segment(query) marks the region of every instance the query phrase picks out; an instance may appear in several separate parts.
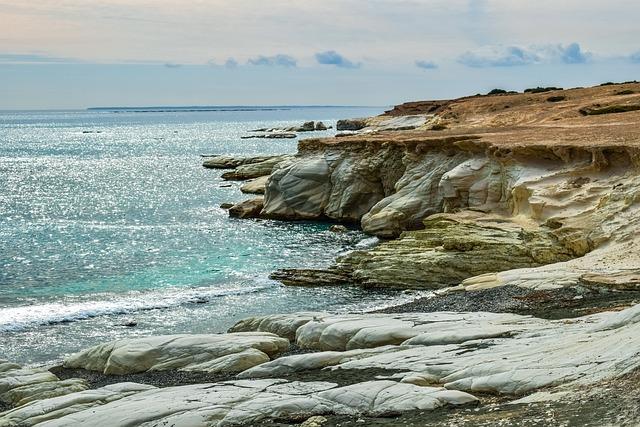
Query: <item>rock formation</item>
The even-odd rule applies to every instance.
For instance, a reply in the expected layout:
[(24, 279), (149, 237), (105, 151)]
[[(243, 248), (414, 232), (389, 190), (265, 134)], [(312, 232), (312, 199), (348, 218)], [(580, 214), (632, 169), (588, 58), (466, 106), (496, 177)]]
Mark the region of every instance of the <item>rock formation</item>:
[[(534, 93), (471, 97), (394, 109), (386, 115), (368, 120), (366, 129), (351, 137), (301, 140), (298, 157), (275, 168), (266, 185), (263, 216), (285, 219), (329, 219), (360, 224), (365, 232), (384, 238), (400, 238), (370, 250), (342, 257), (328, 273), (342, 278), (341, 282), (408, 287), (441, 287), (464, 282), (467, 290), (507, 283), (522, 284), (539, 272), (543, 282), (558, 266), (545, 269), (542, 265), (560, 263), (563, 277), (578, 277), (604, 284), (607, 274), (620, 278), (617, 282), (637, 283), (633, 276), (623, 272), (631, 263), (616, 262), (616, 268), (592, 263), (620, 244), (633, 250), (627, 255), (636, 262), (640, 257), (632, 238), (640, 217), (638, 209), (640, 113), (631, 107), (640, 103), (639, 84), (629, 83), (617, 88), (600, 87), (552, 92), (567, 99), (560, 103), (547, 103), (548, 93)], [(610, 114), (586, 115), (580, 111), (595, 104)], [(403, 122), (415, 121), (413, 131), (392, 127)], [(583, 265), (579, 258), (591, 252), (590, 265)], [(623, 101), (616, 94), (622, 89), (632, 91)], [(289, 283), (296, 283), (294, 271), (285, 274)], [(304, 283), (311, 283), (309, 271), (303, 271)], [(433, 132), (434, 124), (441, 124), (446, 130)]]
[[(300, 349), (313, 350), (242, 365), (237, 379), (161, 388), (127, 382), (43, 397), (0, 414), (0, 426), (58, 426), (81, 425), (109, 426), (152, 425), (203, 426), (259, 425), (270, 420), (298, 422), (313, 416), (381, 417), (409, 413), (421, 414), (444, 406), (491, 405), (486, 393), (502, 396), (503, 401), (526, 405), (540, 401), (553, 402), (563, 399), (573, 405), (584, 405), (583, 392), (591, 390), (592, 396), (606, 392), (609, 383), (639, 367), (640, 343), (636, 338), (640, 332), (640, 304), (619, 312), (599, 313), (571, 320), (548, 321), (525, 316), (479, 312), (446, 312), (385, 315), (381, 314), (337, 315), (318, 313), (283, 314), (249, 318), (237, 323), (228, 335), (136, 338), (112, 342), (86, 350), (69, 358), (65, 363), (105, 371), (113, 369), (113, 374), (150, 369), (210, 369), (223, 352), (233, 351), (237, 354), (252, 349), (273, 354), (282, 350), (292, 338)], [(324, 374), (333, 380), (304, 380)], [(493, 408), (506, 409), (503, 403)]]

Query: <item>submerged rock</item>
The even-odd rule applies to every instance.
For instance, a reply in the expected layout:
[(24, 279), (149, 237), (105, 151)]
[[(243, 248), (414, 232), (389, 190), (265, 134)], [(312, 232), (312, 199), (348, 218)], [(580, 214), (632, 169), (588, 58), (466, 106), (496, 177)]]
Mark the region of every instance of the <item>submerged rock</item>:
[(288, 132), (270, 132), (272, 133), (267, 133), (241, 136), (241, 139), (293, 139), (297, 138), (297, 134)]

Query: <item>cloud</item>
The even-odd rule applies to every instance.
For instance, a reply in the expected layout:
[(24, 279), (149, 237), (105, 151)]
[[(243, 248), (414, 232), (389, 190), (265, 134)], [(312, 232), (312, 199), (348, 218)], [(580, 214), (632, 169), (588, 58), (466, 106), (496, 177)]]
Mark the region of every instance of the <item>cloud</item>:
[(458, 62), (464, 65), (475, 68), (492, 67), (506, 67), (527, 65), (536, 63), (540, 61), (539, 56), (534, 53), (519, 47), (513, 46), (501, 47), (503, 46), (491, 46), (478, 49), (475, 51), (468, 51), (464, 53), (458, 58)]
[(11, 64), (51, 64), (60, 63), (58, 64), (67, 63), (79, 63), (80, 61), (70, 58), (63, 58), (50, 56), (42, 54), (24, 54), (4, 53), (0, 53), (0, 63)]
[(585, 63), (590, 58), (591, 54), (583, 51), (578, 43), (572, 43), (566, 47), (558, 46), (558, 51), (561, 61), (567, 64), (578, 64)]
[(166, 63), (163, 65), (167, 68), (178, 68), (182, 67), (182, 64), (174, 63)]
[(318, 63), (324, 65), (334, 65), (341, 68), (358, 68), (362, 65), (359, 63), (355, 63), (349, 60), (335, 51), (331, 50), (331, 51), (320, 52), (315, 54), (315, 58)]
[(235, 68), (239, 65), (237, 61), (233, 58), (229, 58), (225, 61), (224, 66), (227, 68), (231, 69)]
[(632, 63), (640, 63), (640, 51), (639, 51), (630, 55), (629, 58)]
[(583, 51), (581, 47), (578, 43), (572, 43), (566, 46), (559, 44), (523, 47), (519, 46), (485, 46), (473, 51), (467, 51), (458, 57), (458, 62), (464, 65), (475, 68), (494, 67), (503, 67), (522, 66), (535, 64), (559, 62), (567, 64), (580, 64), (588, 62), (593, 57), (591, 53)]
[(257, 66), (278, 66), (291, 68), (297, 66), (297, 60), (289, 55), (278, 54), (273, 56), (259, 56), (248, 60), (249, 64)]
[(415, 65), (419, 68), (427, 70), (437, 69), (439, 67), (438, 66), (435, 62), (431, 61), (423, 60), (415, 60)]

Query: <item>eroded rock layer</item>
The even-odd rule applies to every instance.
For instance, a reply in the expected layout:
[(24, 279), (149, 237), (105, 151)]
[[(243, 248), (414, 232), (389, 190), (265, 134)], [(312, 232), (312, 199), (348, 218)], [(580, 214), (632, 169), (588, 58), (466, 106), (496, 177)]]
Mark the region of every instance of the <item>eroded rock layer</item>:
[[(640, 224), (640, 113), (629, 106), (640, 105), (640, 84), (632, 84), (573, 90), (463, 98), (446, 102), (425, 104), (424, 123), (412, 130), (390, 129), (385, 126), (404, 117), (401, 109), (368, 121), (368, 127), (355, 136), (300, 141), (298, 157), (275, 168), (266, 185), (263, 216), (286, 219), (329, 219), (359, 223), (365, 232), (384, 238), (399, 238), (369, 251), (361, 251), (342, 258), (327, 273), (284, 271), (273, 275), (288, 284), (311, 284), (315, 275), (322, 284), (332, 276), (343, 282), (375, 286), (422, 287), (430, 288), (454, 285), (469, 279), (467, 290), (481, 283), (501, 284), (514, 281), (503, 271), (527, 269), (531, 275), (544, 265), (558, 263), (579, 270), (579, 278), (605, 284), (607, 275), (621, 276), (612, 282), (637, 283), (637, 267), (640, 257), (632, 237)], [(626, 254), (631, 262), (617, 261), (614, 269), (593, 268), (594, 262), (620, 245), (632, 250)], [(586, 115), (580, 111), (596, 104), (603, 114)], [(589, 266), (572, 260), (593, 252)], [(560, 102), (548, 102), (549, 96), (564, 97)], [(413, 113), (423, 107), (419, 104), (409, 106)], [(493, 273), (474, 281), (472, 277)]]

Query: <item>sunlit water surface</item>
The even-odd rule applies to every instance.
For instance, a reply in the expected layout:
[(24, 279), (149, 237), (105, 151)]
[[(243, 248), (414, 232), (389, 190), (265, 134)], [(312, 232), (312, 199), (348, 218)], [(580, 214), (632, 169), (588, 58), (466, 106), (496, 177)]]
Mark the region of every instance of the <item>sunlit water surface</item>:
[[(328, 224), (229, 219), (219, 204), (243, 199), (238, 184), (221, 181), (221, 172), (202, 168), (200, 154), (218, 153), (240, 155), (293, 153), (297, 140), (240, 140), (247, 129), (297, 124), (306, 119), (334, 124), (337, 118), (377, 115), (382, 109), (348, 108), (294, 108), (277, 110), (140, 113), (99, 111), (41, 112), (0, 112), (0, 357), (24, 363), (52, 362), (80, 349), (115, 338), (168, 333), (203, 333), (224, 331), (237, 320), (251, 315), (304, 310), (360, 311), (380, 306), (399, 296), (393, 293), (374, 293), (352, 288), (286, 288), (268, 279), (269, 272), (282, 267), (320, 267), (328, 264), (337, 254), (372, 242), (358, 230), (343, 234), (328, 232)], [(134, 328), (119, 326), (130, 319), (138, 323)], [(332, 134), (328, 131), (312, 134), (316, 136)]]

